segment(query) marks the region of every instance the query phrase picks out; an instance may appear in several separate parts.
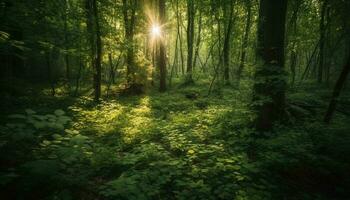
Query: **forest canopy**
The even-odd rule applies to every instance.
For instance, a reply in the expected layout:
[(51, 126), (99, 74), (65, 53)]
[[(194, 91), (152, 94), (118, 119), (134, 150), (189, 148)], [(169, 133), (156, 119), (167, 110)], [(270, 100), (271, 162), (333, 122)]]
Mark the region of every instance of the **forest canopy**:
[(269, 199), (350, 199), (350, 181), (350, 104), (350, 1), (346, 0), (54, 0), (0, 0), (0, 111), (0, 199), (94, 200), (111, 199), (239, 199), (244, 200)]

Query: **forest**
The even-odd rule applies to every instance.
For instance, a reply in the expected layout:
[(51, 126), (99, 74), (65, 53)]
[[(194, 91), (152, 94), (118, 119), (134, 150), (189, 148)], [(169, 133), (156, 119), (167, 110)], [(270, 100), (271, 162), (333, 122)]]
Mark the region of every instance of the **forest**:
[(0, 200), (234, 200), (348, 200), (350, 196), (350, 0), (0, 0)]

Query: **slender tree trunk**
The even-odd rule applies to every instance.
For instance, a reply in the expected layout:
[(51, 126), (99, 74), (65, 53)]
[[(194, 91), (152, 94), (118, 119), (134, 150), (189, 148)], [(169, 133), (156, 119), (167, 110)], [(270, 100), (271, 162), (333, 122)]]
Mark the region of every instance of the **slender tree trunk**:
[[(215, 74), (212, 82), (214, 83), (211, 85), (214, 85), (216, 79), (218, 79), (218, 83), (220, 84), (220, 77), (219, 75), (224, 73), (222, 73), (223, 60), (223, 56), (222, 49), (223, 51), (222, 38), (222, 29), (220, 17), (218, 12), (215, 16), (217, 23), (218, 28), (217, 29), (218, 45), (218, 49), (217, 53), (218, 63), (216, 69), (214, 65), (214, 68)], [(215, 63), (213, 60), (213, 64)], [(218, 76), (219, 76), (219, 77), (215, 77)]]
[(51, 50), (48, 50), (48, 52), (46, 52), (46, 60), (47, 74), (48, 80), (51, 88), (51, 92), (52, 96), (55, 96), (56, 93), (54, 79), (53, 81), (52, 75), (51, 58)]
[(134, 74), (134, 63), (135, 65), (134, 56), (134, 35), (136, 12), (137, 0), (123, 0), (123, 12), (125, 31), (125, 35), (127, 46), (126, 57), (127, 73), (127, 82), (130, 84), (134, 84), (135, 79)]
[(247, 14), (245, 30), (243, 39), (241, 53), (240, 62), (237, 74), (238, 81), (238, 85), (239, 83), (241, 78), (245, 63), (246, 56), (249, 39), (249, 35), (251, 26), (251, 0), (247, 0), (246, 2), (246, 6)]
[(85, 0), (86, 7), (87, 21), (87, 32), (90, 45), (90, 50), (91, 68), (95, 69), (95, 65), (96, 41), (94, 31), (94, 25), (93, 20), (94, 22), (93, 13), (93, 9), (92, 5), (93, 3), (92, 1), (94, 0)]
[(116, 64), (114, 64), (112, 58), (112, 54), (110, 53), (109, 52), (108, 56), (110, 68), (109, 76), (108, 81), (107, 90), (106, 94), (107, 92), (107, 98), (109, 95), (110, 89), (113, 83), (114, 85), (115, 81), (115, 78), (117, 71), (119, 64), (120, 66), (120, 62), (122, 55), (123, 54), (120, 54), (117, 60)]
[(204, 71), (202, 72), (206, 72), (206, 67), (210, 58), (214, 56), (212, 55), (213, 53), (214, 48), (219, 41), (220, 40), (215, 40), (217, 41), (213, 43), (209, 49), (209, 50), (204, 63), (203, 65), (203, 69)]
[[(225, 34), (223, 50), (223, 55), (224, 75), (224, 80), (226, 84), (229, 84), (230, 72), (230, 68), (231, 40), (232, 31), (233, 23), (234, 2), (233, 0), (232, 0), (230, 2), (229, 11), (229, 15), (225, 17)], [(227, 10), (226, 5), (222, 5), (224, 6), (224, 13), (227, 13)]]
[(188, 52), (187, 61), (187, 73), (186, 82), (188, 83), (192, 83), (193, 81), (193, 53), (194, 33), (194, 25), (195, 11), (194, 0), (187, 0), (187, 15), (188, 19), (187, 30), (187, 48)]
[(201, 41), (202, 25), (202, 9), (199, 9), (198, 26), (198, 28), (197, 37), (196, 43), (195, 47), (196, 45), (195, 51), (193, 65), (193, 69), (195, 70), (197, 62), (197, 58), (199, 57), (200, 45)]
[[(162, 36), (159, 43), (160, 43), (159, 54), (159, 61), (160, 79), (160, 89), (159, 87), (160, 92), (165, 92), (166, 90), (166, 73), (167, 75), (166, 66), (166, 56), (165, 37), (165, 30), (162, 30), (161, 36), (162, 34)], [(162, 25), (166, 23), (165, 2), (165, 0), (159, 0), (159, 11), (160, 21)]]
[(82, 69), (83, 67), (81, 55), (79, 57), (79, 68), (78, 73), (76, 79), (76, 85), (75, 89), (74, 96), (77, 96), (79, 92), (80, 82)]
[[(79, 55), (78, 60), (79, 58), (79, 66), (78, 73), (76, 79), (76, 88), (75, 86), (74, 96), (77, 96), (79, 92), (80, 82), (82, 69), (83, 69), (82, 54), (81, 50), (82, 51), (81, 45), (82, 47), (82, 37), (79, 37), (79, 43), (78, 47)], [(77, 23), (77, 29), (80, 31), (78, 32), (82, 32), (80, 23)]]
[(350, 48), (348, 49), (349, 53), (347, 62), (343, 68), (343, 69), (338, 80), (337, 80), (329, 106), (324, 118), (324, 122), (326, 123), (330, 123), (332, 119), (333, 115), (335, 111), (339, 96), (340, 96), (341, 90), (342, 90), (344, 86), (350, 71)]
[(94, 101), (97, 102), (100, 100), (101, 92), (101, 69), (102, 49), (102, 45), (101, 38), (99, 21), (97, 4), (96, 0), (86, 0), (87, 16), (87, 27), (89, 34), (91, 49), (91, 53), (93, 73), (93, 77), (94, 81), (93, 80), (94, 96)]
[(152, 78), (151, 85), (154, 86), (155, 74), (157, 64), (156, 61), (156, 56), (158, 55), (157, 51), (158, 53), (157, 49), (158, 45), (157, 46), (157, 41), (155, 41), (155, 42), (152, 46), (152, 66), (153, 64), (152, 72), (152, 76), (151, 74)]
[[(297, 43), (296, 38), (298, 33), (297, 24), (298, 20), (298, 16), (300, 8), (302, 1), (300, 0), (296, 0), (295, 3), (292, 16), (288, 25), (288, 29), (293, 31), (290, 37), (292, 37), (292, 38), (291, 42), (290, 39), (287, 43), (290, 41), (290, 69), (292, 78), (291, 82), (291, 86), (294, 86), (296, 77), (296, 70), (298, 55), (296, 45)], [(289, 39), (288, 36), (287, 39)]]
[(281, 0), (277, 1), (273, 0), (260, 0), (259, 20), (258, 27), (258, 43), (257, 54), (259, 62), (262, 66), (257, 66), (255, 77), (254, 92), (255, 108), (257, 112), (256, 125), (257, 130), (262, 131), (266, 131), (271, 129), (275, 121), (282, 119), (284, 114), (286, 81), (284, 75), (284, 50), (285, 28), (285, 24), (287, 5), (287, 0)]
[(291, 81), (291, 85), (294, 86), (296, 75), (296, 69), (297, 59), (297, 55), (295, 51), (293, 49), (290, 54), (290, 67), (292, 79)]
[(98, 102), (100, 98), (101, 94), (101, 72), (102, 68), (101, 64), (102, 60), (102, 45), (101, 34), (100, 29), (98, 8), (97, 4), (97, 0), (95, 0), (93, 1), (94, 5), (93, 4), (94, 11), (94, 15), (96, 30), (96, 42), (97, 50), (96, 54), (95, 71), (94, 81), (95, 95), (95, 101)]
[(106, 95), (108, 99), (109, 95), (110, 87), (112, 86), (114, 74), (114, 67), (112, 58), (112, 54), (110, 53), (109, 52), (108, 57), (110, 67), (109, 72), (108, 82), (106, 94)]
[(328, 0), (323, 0), (321, 11), (320, 30), (320, 47), (319, 51), (320, 57), (317, 77), (318, 83), (322, 83), (323, 79), (324, 72), (325, 46), (325, 38), (326, 32), (325, 17), (328, 4)]
[(174, 70), (177, 75), (178, 64), (179, 66), (178, 57), (178, 47), (179, 39), (177, 35), (176, 37), (175, 47), (174, 54), (174, 58), (173, 63), (170, 74), (169, 81), (169, 86), (170, 88), (172, 84), (172, 80), (174, 72)]
[(306, 79), (307, 76), (310, 70), (312, 63), (312, 62), (314, 59), (314, 57), (317, 57), (317, 50), (320, 44), (319, 40), (315, 47), (310, 57), (308, 58), (306, 67), (305, 68), (305, 69), (300, 81), (304, 81), (302, 80)]
[(69, 46), (68, 48), (68, 0), (65, 0), (64, 3), (64, 35), (65, 51), (65, 56), (66, 74), (67, 83), (69, 94), (70, 92), (70, 66), (68, 50)]
[(327, 43), (327, 58), (325, 62), (326, 71), (325, 76), (326, 82), (328, 86), (330, 83), (330, 73), (331, 67), (330, 67), (332, 59), (332, 55), (329, 55), (334, 53), (329, 50), (331, 47), (331, 40), (330, 42), (331, 35), (331, 31), (332, 29), (330, 28), (331, 24), (331, 19), (330, 15), (331, 7), (329, 6), (327, 7), (326, 16), (327, 25), (326, 34), (326, 38), (328, 38)]
[(183, 19), (180, 17), (179, 10), (179, 0), (176, 0), (176, 10), (177, 26), (177, 36), (179, 40), (180, 55), (181, 61), (181, 65), (182, 75), (186, 74), (185, 73), (184, 62), (183, 45), (182, 38), (180, 21)]

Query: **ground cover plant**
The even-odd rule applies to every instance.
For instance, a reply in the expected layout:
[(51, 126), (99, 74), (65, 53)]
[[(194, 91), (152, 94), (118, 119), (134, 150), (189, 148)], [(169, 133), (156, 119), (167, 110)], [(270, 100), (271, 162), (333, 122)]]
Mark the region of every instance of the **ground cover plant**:
[(0, 97), (0, 199), (22, 200), (26, 199), (61, 200), (151, 200), (156, 199), (203, 200), (231, 199), (244, 200), (299, 199), (340, 200), (350, 199), (350, 100), (349, 79), (350, 65), (349, 2), (342, 0), (258, 0), (203, 0), (74, 0), (42, 1), (0, 0)]

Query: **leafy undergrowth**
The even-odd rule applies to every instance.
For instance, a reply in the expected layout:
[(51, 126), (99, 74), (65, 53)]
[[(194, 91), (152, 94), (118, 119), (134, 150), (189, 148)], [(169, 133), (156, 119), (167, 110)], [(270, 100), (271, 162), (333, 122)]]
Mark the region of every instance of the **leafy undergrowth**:
[(53, 106), (40, 109), (41, 105), (9, 115), (1, 128), (1, 154), (0, 195), (6, 199), (131, 199), (321, 199), (346, 199), (350, 179), (349, 166), (350, 141), (348, 119), (344, 117), (337, 120), (339, 124), (327, 127), (317, 122), (317, 116), (308, 116), (307, 123), (297, 121), (293, 128), (284, 126), (276, 127), (274, 132), (259, 135), (249, 128), (254, 116), (249, 110), (247, 97), (249, 92), (225, 90), (217, 97), (206, 97), (206, 91), (194, 86), (163, 94), (153, 93), (144, 96), (130, 97), (122, 97), (117, 100), (103, 101), (97, 106), (88, 97), (61, 102), (62, 110)]

